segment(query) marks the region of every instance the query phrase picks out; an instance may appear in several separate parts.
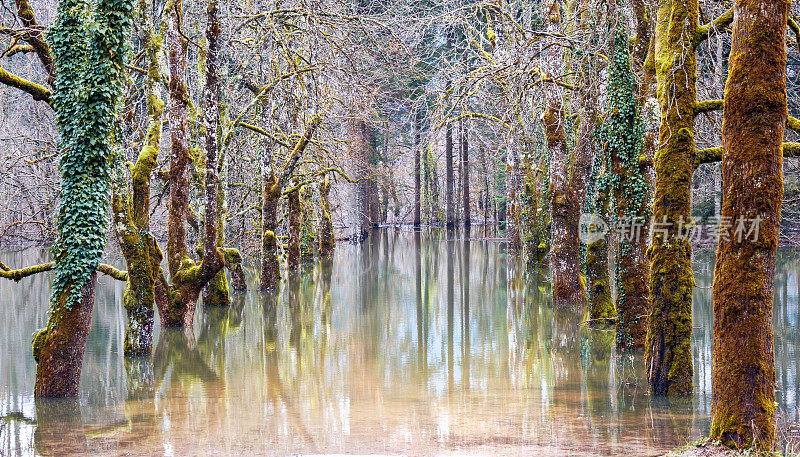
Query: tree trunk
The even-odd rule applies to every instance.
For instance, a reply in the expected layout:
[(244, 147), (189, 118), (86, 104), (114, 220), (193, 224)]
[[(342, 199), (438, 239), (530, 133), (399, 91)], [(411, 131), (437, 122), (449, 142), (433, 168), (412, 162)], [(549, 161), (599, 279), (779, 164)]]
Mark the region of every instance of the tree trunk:
[(180, 32), (181, 0), (177, 0), (172, 5), (169, 16), (166, 38), (170, 71), (170, 131), (171, 135), (170, 190), (170, 205), (168, 217), (168, 236), (167, 255), (172, 285), (167, 285), (163, 275), (158, 279), (168, 291), (168, 302), (163, 306), (158, 306), (163, 326), (192, 327), (197, 300), (203, 288), (224, 266), (224, 259), (217, 245), (217, 187), (218, 173), (217, 154), (218, 150), (217, 129), (219, 123), (217, 61), (219, 28), (216, 2), (212, 0), (208, 6), (208, 17), (206, 63), (207, 68), (204, 92), (204, 106), (203, 121), (206, 127), (205, 143), (206, 153), (206, 164), (204, 189), (205, 205), (202, 239), (202, 259), (198, 265), (188, 255), (186, 240), (186, 226), (189, 198), (189, 166), (191, 159), (188, 144), (188, 96), (185, 78), (186, 49), (187, 45)]
[[(711, 436), (732, 447), (752, 447), (762, 451), (774, 452), (776, 433), (774, 421), (775, 406), (775, 379), (772, 319), (775, 260), (780, 224), (780, 213), (783, 194), (782, 161), (782, 144), (787, 116), (786, 75), (787, 58), (785, 32), (790, 2), (779, 0), (740, 0), (735, 3), (732, 42), (724, 102), (722, 178), (724, 187), (721, 217), (733, 221), (733, 228), (721, 230), (717, 253), (713, 289), (714, 303), (713, 394)], [(741, 222), (747, 230), (739, 231)]]
[(299, 190), (295, 190), (287, 194), (288, 208), (288, 224), (289, 232), (287, 252), (287, 267), (289, 271), (296, 271), (299, 269), (300, 257), (300, 240), (301, 222)]
[[(446, 127), (445, 136), (445, 186), (446, 226), (451, 229), (455, 224), (455, 206), (454, 195), (455, 189), (453, 161), (453, 135), (452, 126), (449, 122)], [(447, 80), (446, 90), (450, 91), (451, 81)]]
[(611, 115), (604, 125), (603, 142), (608, 145), (604, 155), (611, 164), (611, 179), (608, 183), (615, 203), (614, 214), (620, 232), (616, 238), (615, 267), (617, 329), (617, 350), (622, 351), (644, 351), (647, 330), (649, 265), (646, 257), (647, 241), (646, 227), (650, 219), (649, 196), (649, 187), (640, 166), (643, 143), (643, 125), (636, 96), (638, 91), (630, 63), (627, 32), (620, 27), (615, 34), (612, 47), (614, 59), (610, 71), (607, 100)]
[(422, 152), (420, 149), (421, 141), (421, 109), (418, 109), (415, 117), (414, 158), (414, 187), (415, 191), (414, 196), (414, 207), (413, 226), (416, 228), (420, 227), (421, 223), (421, 181), (420, 156)]
[(133, 2), (100, 0), (94, 7), (97, 11), (87, 11), (87, 5), (73, 0), (60, 0), (58, 4), (56, 21), (51, 27), (49, 35), (59, 75), (55, 82), (53, 107), (56, 111), (60, 137), (59, 151), (62, 193), (57, 220), (59, 236), (56, 245), (55, 277), (51, 289), (51, 307), (47, 327), (35, 333), (32, 346), (37, 365), (34, 397), (60, 397), (77, 396), (85, 345), (90, 326), (97, 267), (105, 249), (111, 175), (112, 144), (111, 139), (117, 119), (115, 109), (120, 97), (127, 34), (132, 24)]
[(565, 120), (560, 106), (548, 106), (544, 118), (550, 161), (551, 229), (551, 246), (550, 253), (551, 271), (553, 278), (553, 299), (558, 306), (576, 306), (587, 302), (586, 293), (580, 279), (579, 258), (579, 235), (578, 231), (580, 204), (577, 193), (577, 183), (572, 181), (573, 174), (568, 169), (566, 142), (564, 125)]
[(653, 230), (651, 234), (651, 246), (648, 250), (651, 266), (650, 286), (651, 298), (648, 318), (646, 343), (648, 375), (652, 393), (659, 395), (684, 395), (692, 392), (692, 359), (690, 345), (692, 322), (692, 296), (694, 285), (691, 261), (691, 243), (680, 232), (691, 217), (691, 200), (690, 189), (695, 153), (694, 130), (697, 58), (693, 40), (698, 27), (698, 0), (670, 0), (660, 3), (657, 14), (655, 36), (655, 62), (658, 98), (661, 116), (658, 146), (655, 157), (656, 183), (653, 206)]
[[(611, 289), (611, 281), (609, 270), (608, 233), (594, 240), (589, 238), (586, 248), (586, 272), (587, 290), (590, 307), (589, 318), (594, 319), (612, 318), (616, 316), (616, 312)], [(599, 190), (593, 210), (603, 221), (608, 221), (609, 209), (609, 198), (606, 190)]]
[(333, 256), (335, 248), (335, 240), (332, 221), (330, 213), (330, 182), (327, 177), (319, 186), (321, 212), (319, 224), (319, 246), (318, 248), (320, 257), (324, 258)]
[(521, 224), (519, 198), (518, 191), (519, 185), (518, 180), (520, 164), (519, 152), (513, 143), (512, 136), (507, 139), (506, 158), (506, 198), (505, 213), (503, 217), (505, 224), (507, 243), (508, 249), (512, 252), (519, 252), (522, 248)]
[(71, 306), (67, 306), (67, 301), (71, 299), (72, 285), (65, 288), (58, 298), (58, 306), (51, 311), (47, 328), (36, 333), (33, 339), (33, 355), (38, 364), (36, 370), (36, 382), (34, 392), (35, 397), (73, 397), (79, 395), (79, 381), (87, 336), (90, 329), (96, 280), (96, 273), (93, 273), (80, 292), (75, 294), (77, 299)]
[(469, 163), (468, 159), (469, 145), (469, 134), (468, 129), (464, 126), (462, 120), (461, 139), (461, 151), (462, 155), (461, 160), (462, 165), (461, 168), (463, 208), (463, 221), (465, 226), (470, 226), (471, 222), (470, 208)]
[(264, 291), (275, 290), (278, 281), (281, 277), (278, 257), (276, 232), (278, 220), (277, 213), (280, 191), (277, 187), (276, 180), (274, 174), (265, 178), (262, 188), (262, 233), (260, 290)]
[(124, 347), (125, 356), (149, 355), (152, 351), (152, 333), (154, 322), (155, 283), (160, 273), (160, 265), (163, 255), (155, 239), (150, 233), (150, 196), (151, 176), (157, 162), (161, 139), (164, 104), (159, 95), (157, 85), (160, 81), (157, 54), (161, 51), (160, 39), (150, 26), (147, 30), (146, 48), (149, 64), (146, 86), (149, 121), (144, 145), (132, 170), (132, 197), (127, 193), (126, 185), (115, 186), (112, 199), (115, 233), (125, 259), (128, 273), (123, 301), (127, 314), (127, 322)]

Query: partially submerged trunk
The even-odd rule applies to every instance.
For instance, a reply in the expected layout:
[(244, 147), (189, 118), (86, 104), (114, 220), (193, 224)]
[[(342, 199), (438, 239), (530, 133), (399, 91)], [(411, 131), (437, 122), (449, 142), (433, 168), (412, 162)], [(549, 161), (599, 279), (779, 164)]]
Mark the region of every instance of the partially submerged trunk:
[[(608, 241), (609, 235), (606, 233), (594, 232), (598, 235), (587, 235), (586, 258), (586, 272), (587, 292), (589, 303), (589, 319), (604, 319), (616, 317), (616, 312), (611, 287), (608, 258), (609, 258)], [(608, 221), (609, 209), (609, 196), (605, 190), (600, 190), (591, 209), (587, 214), (597, 214), (602, 221)], [(597, 225), (603, 222), (597, 221), (589, 226), (590, 230), (603, 230)]]
[(208, 27), (206, 33), (208, 46), (206, 54), (206, 76), (203, 121), (206, 127), (205, 143), (206, 153), (206, 166), (204, 188), (205, 206), (202, 239), (202, 260), (197, 264), (189, 257), (186, 239), (186, 228), (189, 198), (189, 180), (191, 157), (188, 144), (188, 96), (186, 82), (186, 55), (187, 43), (180, 33), (181, 0), (175, 0), (170, 11), (166, 37), (170, 74), (170, 112), (171, 154), (169, 175), (170, 183), (170, 202), (168, 218), (168, 234), (167, 257), (172, 284), (168, 285), (163, 275), (158, 279), (167, 291), (168, 302), (158, 307), (163, 326), (192, 327), (197, 300), (203, 288), (224, 267), (224, 259), (217, 245), (217, 158), (218, 97), (217, 62), (219, 28), (216, 3), (212, 0), (208, 7)]
[(35, 397), (77, 397), (85, 345), (90, 326), (97, 269), (105, 248), (111, 173), (112, 133), (116, 121), (115, 108), (120, 96), (127, 34), (132, 24), (133, 2), (101, 0), (96, 6), (97, 14), (87, 16), (84, 5), (72, 0), (61, 0), (58, 4), (57, 17), (50, 34), (52, 49), (58, 69), (53, 102), (60, 134), (60, 165), (62, 193), (57, 220), (59, 235), (56, 245), (55, 277), (51, 289), (50, 314), (46, 328), (35, 333), (32, 346), (37, 365), (34, 393)]
[(288, 205), (287, 211), (289, 232), (287, 248), (287, 267), (289, 271), (295, 271), (299, 270), (300, 256), (301, 214), (299, 189), (288, 193), (287, 197)]
[(615, 203), (614, 214), (618, 232), (615, 247), (615, 269), (617, 329), (617, 347), (619, 351), (644, 351), (647, 330), (649, 265), (646, 257), (647, 241), (646, 227), (650, 217), (648, 182), (640, 167), (641, 156), (643, 152), (643, 126), (636, 97), (637, 90), (629, 60), (627, 32), (621, 28), (616, 31), (613, 46), (613, 59), (609, 79), (607, 100), (611, 114), (603, 128), (603, 140), (608, 146), (604, 154), (611, 167), (608, 184)]
[(149, 64), (146, 82), (148, 115), (149, 119), (143, 146), (132, 169), (132, 196), (128, 193), (125, 182), (113, 188), (112, 209), (116, 237), (126, 262), (128, 276), (123, 297), (123, 303), (127, 313), (127, 321), (124, 346), (124, 356), (149, 355), (152, 351), (152, 335), (154, 320), (155, 283), (161, 271), (160, 264), (164, 255), (150, 232), (150, 190), (152, 173), (156, 166), (161, 140), (164, 103), (159, 95), (158, 86), (161, 78), (157, 56), (161, 49), (161, 37), (150, 28), (146, 30), (146, 48)]
[(463, 209), (463, 219), (464, 225), (468, 227), (471, 223), (470, 204), (470, 189), (469, 178), (470, 180), (468, 153), (469, 151), (469, 130), (463, 126), (463, 122), (462, 120), (461, 137), (461, 169)]
[[(735, 3), (732, 42), (724, 102), (722, 174), (723, 178), (723, 201), (721, 217), (733, 221), (733, 227), (721, 230), (716, 259), (713, 292), (714, 301), (713, 392), (711, 436), (729, 446), (752, 448), (768, 452), (775, 451), (775, 376), (772, 319), (775, 265), (783, 190), (782, 164), (783, 160), (782, 144), (787, 117), (785, 28), (789, 12), (789, 2), (777, 0), (741, 0)], [(741, 222), (747, 230), (737, 230)]]
[(278, 206), (285, 185), (294, 171), (317, 126), (321, 123), (321, 117), (315, 116), (310, 120), (303, 134), (279, 170), (280, 176), (276, 176), (272, 164), (273, 154), (264, 154), (262, 166), (262, 230), (260, 291), (275, 290), (280, 277), (280, 266), (278, 258), (276, 230), (278, 223)]
[(37, 363), (34, 393), (35, 397), (73, 397), (78, 395), (80, 376), (86, 341), (91, 324), (96, 282), (96, 272), (90, 278), (79, 291), (73, 294), (73, 285), (68, 285), (59, 295), (57, 304), (52, 310), (46, 328), (35, 333), (33, 339), (33, 356)]
[(658, 84), (657, 93), (661, 115), (661, 123), (655, 161), (656, 183), (653, 206), (653, 228), (648, 255), (651, 263), (650, 298), (646, 343), (648, 375), (652, 393), (659, 395), (683, 395), (691, 393), (693, 372), (690, 342), (692, 323), (692, 296), (694, 285), (691, 261), (691, 245), (688, 239), (681, 236), (682, 223), (688, 222), (691, 216), (691, 194), (690, 189), (695, 152), (694, 131), (697, 59), (694, 41), (698, 26), (698, 0), (668, 0), (658, 6), (655, 35), (655, 65)]
[(413, 226), (418, 228), (421, 224), (421, 163), (420, 156), (423, 152), (420, 150), (421, 142), (421, 110), (418, 108), (415, 118), (414, 156), (414, 197), (413, 220)]
[(522, 234), (521, 211), (519, 197), (520, 158), (518, 149), (511, 138), (508, 139), (506, 151), (506, 187), (505, 224), (507, 243), (508, 249), (512, 252), (519, 252), (522, 248)]
[(320, 203), (320, 215), (319, 219), (318, 236), (319, 243), (318, 250), (320, 257), (324, 258), (333, 256), (335, 248), (335, 241), (332, 221), (330, 211), (330, 190), (331, 186), (328, 177), (319, 185)]
[(544, 118), (548, 148), (550, 156), (551, 236), (550, 261), (553, 280), (553, 299), (558, 306), (578, 306), (587, 302), (587, 297), (580, 275), (579, 259), (580, 255), (579, 234), (580, 203), (578, 197), (578, 188), (580, 184), (576, 180), (578, 174), (569, 169), (569, 162), (567, 158), (566, 140), (564, 124), (565, 120), (560, 106), (548, 106)]

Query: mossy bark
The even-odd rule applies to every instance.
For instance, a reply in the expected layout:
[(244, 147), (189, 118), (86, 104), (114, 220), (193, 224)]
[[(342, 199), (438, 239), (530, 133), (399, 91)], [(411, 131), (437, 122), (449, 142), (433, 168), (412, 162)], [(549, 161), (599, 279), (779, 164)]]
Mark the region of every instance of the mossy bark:
[(731, 219), (735, 228), (740, 220), (759, 227), (756, 233), (737, 233), (737, 228), (727, 229), (719, 238), (713, 288), (714, 303), (713, 392), (711, 436), (729, 446), (755, 448), (761, 451), (773, 451), (775, 444), (775, 378), (772, 319), (773, 313), (774, 275), (783, 194), (782, 161), (782, 144), (787, 114), (786, 73), (787, 58), (785, 32), (790, 3), (784, 0), (738, 0), (734, 7), (733, 34), (724, 102), (722, 175), (723, 179), (723, 201), (721, 217)]
[(650, 216), (650, 199), (648, 182), (639, 163), (643, 148), (643, 125), (636, 96), (638, 92), (630, 63), (628, 47), (629, 40), (625, 29), (618, 29), (613, 40), (613, 58), (608, 86), (608, 102), (611, 114), (604, 127), (606, 149), (605, 154), (610, 163), (609, 185), (615, 205), (614, 216), (617, 226), (624, 228), (616, 238), (615, 261), (617, 350), (622, 351), (643, 351), (645, 346), (649, 305), (649, 264), (646, 254), (648, 238), (647, 227)]
[[(76, 397), (79, 393), (79, 382), (86, 341), (90, 329), (96, 280), (96, 273), (92, 273), (90, 280), (82, 288), (80, 293), (71, 294), (73, 285), (68, 285), (61, 293), (55, 306), (52, 308), (47, 327), (34, 334), (32, 345), (34, 358), (37, 362), (35, 391), (35, 397)], [(68, 301), (73, 297), (78, 297), (72, 304)]]
[(226, 267), (230, 273), (231, 277), (231, 285), (234, 291), (238, 293), (247, 292), (247, 287), (244, 270), (242, 266), (243, 261), (241, 253), (237, 249), (229, 248), (224, 248), (224, 259)]
[(280, 196), (280, 190), (277, 186), (277, 181), (274, 174), (266, 177), (262, 187), (262, 234), (260, 291), (275, 290), (278, 281), (281, 277), (280, 268), (278, 257), (276, 233), (278, 220), (277, 215), (278, 204)]
[[(586, 251), (586, 269), (587, 291), (590, 307), (589, 319), (597, 319), (612, 318), (616, 316), (616, 312), (612, 295), (608, 260), (609, 256), (608, 245), (608, 235), (607, 234), (587, 244)], [(602, 190), (597, 196), (595, 208), (598, 214), (604, 221), (608, 220), (609, 204), (609, 195)]]
[(314, 206), (312, 201), (313, 193), (313, 186), (307, 185), (303, 185), (299, 191), (300, 224), (299, 245), (299, 256), (301, 262), (310, 262), (314, 260), (316, 239), (316, 231), (314, 228)]
[(579, 232), (580, 204), (577, 193), (579, 187), (573, 182), (573, 174), (567, 157), (566, 138), (564, 126), (565, 121), (561, 107), (551, 105), (546, 110), (544, 120), (548, 148), (550, 156), (550, 170), (551, 246), (550, 253), (551, 271), (553, 278), (553, 299), (558, 306), (579, 306), (587, 302), (587, 295), (580, 278), (579, 257)]
[(163, 254), (155, 239), (150, 233), (150, 189), (152, 173), (157, 164), (161, 139), (164, 104), (159, 95), (157, 85), (161, 78), (158, 66), (158, 56), (163, 38), (149, 27), (146, 31), (147, 37), (146, 48), (149, 64), (146, 84), (149, 121), (144, 144), (132, 169), (132, 194), (128, 194), (125, 184), (115, 187), (112, 200), (115, 233), (125, 259), (128, 272), (123, 301), (127, 314), (127, 321), (124, 346), (124, 356), (149, 355), (152, 351), (152, 334), (154, 323), (155, 282), (159, 275)]
[(335, 248), (335, 240), (332, 221), (330, 211), (330, 182), (327, 177), (319, 186), (320, 202), (320, 212), (318, 232), (318, 241), (319, 239), (318, 251), (321, 258), (329, 257), (333, 255)]
[(299, 189), (287, 194), (288, 210), (288, 224), (289, 232), (287, 250), (287, 268), (291, 271), (296, 271), (299, 269), (300, 259), (301, 213), (300, 203)]
[(694, 131), (697, 62), (694, 38), (698, 25), (698, 0), (668, 0), (658, 6), (655, 34), (654, 61), (656, 70), (657, 92), (661, 116), (658, 146), (655, 157), (656, 182), (652, 214), (654, 224), (648, 256), (651, 264), (650, 289), (650, 308), (647, 320), (647, 334), (645, 346), (650, 387), (653, 393), (659, 395), (685, 395), (691, 393), (693, 371), (690, 344), (692, 321), (692, 295), (694, 284), (691, 261), (691, 246), (687, 238), (679, 232), (691, 218), (690, 189), (695, 152)]
[(159, 279), (160, 287), (164, 288), (166, 303), (158, 306), (162, 325), (192, 327), (197, 300), (203, 288), (224, 266), (224, 259), (217, 245), (217, 185), (218, 173), (217, 154), (218, 150), (217, 129), (219, 120), (218, 103), (218, 85), (216, 64), (218, 49), (219, 28), (216, 3), (212, 1), (208, 6), (208, 26), (206, 32), (207, 47), (206, 56), (206, 80), (204, 90), (204, 106), (203, 121), (206, 127), (205, 142), (206, 159), (204, 189), (204, 218), (202, 238), (203, 259), (198, 264), (189, 257), (186, 239), (186, 228), (189, 198), (189, 165), (192, 160), (189, 149), (188, 136), (188, 95), (186, 83), (186, 54), (188, 43), (180, 34), (182, 0), (175, 0), (169, 7), (166, 38), (170, 75), (170, 112), (171, 155), (169, 176), (170, 182), (170, 203), (168, 217), (168, 233), (167, 258), (172, 284), (167, 284), (163, 274)]

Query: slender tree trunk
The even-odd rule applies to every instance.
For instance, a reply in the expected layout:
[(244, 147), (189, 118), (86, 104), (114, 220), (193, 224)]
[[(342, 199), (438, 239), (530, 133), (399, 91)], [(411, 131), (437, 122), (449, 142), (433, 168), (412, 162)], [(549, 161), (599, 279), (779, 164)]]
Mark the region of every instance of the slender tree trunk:
[(520, 210), (518, 190), (519, 186), (518, 178), (520, 165), (519, 154), (512, 136), (507, 139), (506, 158), (506, 198), (505, 213), (503, 217), (505, 223), (507, 243), (508, 249), (512, 252), (519, 252), (522, 247), (521, 227), (519, 214)]
[(468, 227), (471, 223), (470, 206), (469, 166), (468, 156), (469, 148), (469, 132), (462, 120), (461, 139), (461, 151), (462, 155), (461, 160), (462, 164), (461, 168), (463, 207), (463, 217), (464, 225)]
[(324, 258), (333, 256), (335, 248), (335, 241), (332, 221), (330, 213), (330, 180), (326, 177), (324, 181), (319, 185), (320, 203), (319, 233), (318, 237), (319, 241), (319, 246), (318, 248), (320, 257)]
[[(775, 444), (775, 375), (772, 330), (774, 275), (783, 193), (782, 165), (783, 160), (782, 145), (787, 114), (786, 75), (787, 56), (785, 38), (790, 3), (784, 0), (738, 0), (734, 7), (733, 34), (724, 102), (723, 143), (723, 203), (721, 217), (732, 219), (734, 227), (721, 233), (718, 246), (713, 288), (714, 302), (713, 394), (711, 436), (730, 446), (756, 448), (762, 451), (773, 451)], [(750, 233), (739, 231), (739, 220), (749, 229), (757, 227), (757, 232)]]
[(186, 49), (187, 45), (180, 32), (181, 0), (175, 0), (170, 11), (166, 38), (170, 71), (170, 127), (171, 137), (170, 186), (170, 207), (168, 217), (168, 234), (167, 257), (172, 285), (166, 285), (162, 275), (158, 280), (170, 291), (167, 295), (169, 299), (165, 306), (158, 306), (163, 326), (192, 327), (197, 300), (203, 288), (224, 265), (224, 259), (217, 245), (217, 187), (218, 173), (217, 154), (218, 150), (217, 131), (219, 122), (218, 99), (217, 60), (219, 28), (216, 2), (212, 0), (208, 6), (208, 17), (206, 61), (207, 68), (204, 92), (204, 106), (203, 121), (206, 127), (205, 143), (206, 151), (206, 164), (204, 190), (205, 203), (202, 239), (202, 260), (198, 266), (189, 256), (186, 241), (186, 227), (189, 198), (189, 167), (190, 159), (188, 143), (188, 96), (185, 78)]
[(421, 109), (418, 109), (415, 117), (414, 160), (414, 187), (415, 191), (414, 196), (414, 207), (413, 226), (416, 228), (420, 227), (421, 223), (421, 181), (420, 156), (422, 152), (420, 149), (421, 141)]
[[(449, 123), (446, 128), (445, 137), (445, 193), (446, 225), (449, 229), (455, 225), (455, 221), (454, 194), (455, 190), (453, 162), (453, 136), (452, 127)], [(448, 80), (448, 89), (450, 83)]]
[(288, 205), (288, 222), (289, 232), (287, 254), (287, 266), (290, 272), (299, 270), (300, 256), (300, 243), (301, 221), (301, 214), (299, 189), (288, 193), (287, 197)]
[(162, 77), (159, 72), (157, 56), (161, 49), (161, 36), (156, 36), (151, 23), (146, 29), (146, 48), (149, 64), (146, 85), (149, 122), (144, 145), (132, 170), (132, 197), (128, 194), (125, 184), (115, 186), (112, 201), (115, 233), (125, 259), (128, 273), (123, 301), (127, 316), (124, 350), (125, 356), (149, 355), (152, 351), (152, 333), (154, 322), (155, 283), (160, 273), (160, 265), (163, 255), (155, 239), (150, 233), (150, 196), (151, 176), (157, 162), (161, 139), (164, 104), (159, 95), (157, 85)]

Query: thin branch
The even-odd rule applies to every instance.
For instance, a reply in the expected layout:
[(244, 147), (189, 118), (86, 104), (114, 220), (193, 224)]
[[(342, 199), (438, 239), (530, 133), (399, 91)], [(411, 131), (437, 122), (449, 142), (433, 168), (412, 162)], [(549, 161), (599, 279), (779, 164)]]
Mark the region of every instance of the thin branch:
[(708, 38), (711, 29), (718, 30), (724, 29), (733, 22), (734, 16), (733, 8), (730, 8), (724, 13), (709, 23), (698, 27), (694, 35), (693, 43), (695, 48), (701, 43)]

